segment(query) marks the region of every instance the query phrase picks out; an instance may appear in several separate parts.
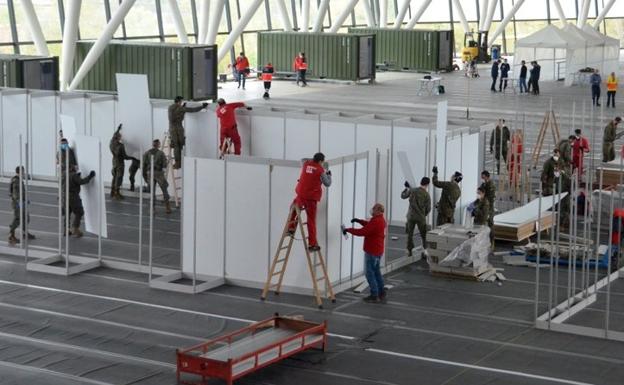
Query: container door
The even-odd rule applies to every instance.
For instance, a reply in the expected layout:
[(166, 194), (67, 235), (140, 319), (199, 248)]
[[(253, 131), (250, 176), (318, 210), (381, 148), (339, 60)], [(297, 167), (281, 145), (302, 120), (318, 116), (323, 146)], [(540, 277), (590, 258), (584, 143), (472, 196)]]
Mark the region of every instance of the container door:
[(443, 32), (439, 32), (439, 37), (438, 35), (439, 43), (438, 41), (439, 53), (438, 70), (445, 70), (449, 71), (452, 67), (452, 63), (453, 41), (451, 32), (445, 31)]
[(53, 60), (27, 60), (23, 62), (23, 82), (24, 88), (31, 89), (51, 90), (55, 90), (55, 80), (57, 76), (55, 69), (55, 64)]
[(359, 63), (359, 70), (358, 79), (368, 79), (374, 77), (374, 68), (375, 64), (374, 51), (374, 37), (370, 36), (360, 36)]
[(194, 100), (199, 100), (216, 99), (217, 93), (217, 53), (214, 47), (202, 47), (193, 49), (193, 75), (192, 94)]

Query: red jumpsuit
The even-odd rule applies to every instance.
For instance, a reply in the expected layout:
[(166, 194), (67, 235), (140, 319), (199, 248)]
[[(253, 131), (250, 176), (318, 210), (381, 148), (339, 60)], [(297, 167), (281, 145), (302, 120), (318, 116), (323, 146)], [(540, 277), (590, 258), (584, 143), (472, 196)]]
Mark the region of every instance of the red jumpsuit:
[[(318, 163), (312, 160), (308, 160), (303, 164), (301, 172), (295, 191), (296, 197), (293, 203), (297, 205), (300, 209), (305, 209), (307, 216), (308, 242), (308, 246), (318, 246), (316, 231), (316, 219), (317, 203), (321, 200), (322, 194), (322, 184), (321, 177), (325, 172), (322, 166)], [(293, 214), (289, 221), (289, 230), (295, 230), (296, 222), (296, 215)]]
[(580, 171), (578, 172), (579, 178), (583, 173), (583, 163), (584, 153), (588, 153), (590, 150), (589, 145), (589, 141), (585, 137), (581, 137), (575, 141), (572, 147), (573, 159), (573, 165), (574, 169), (578, 169)]
[(222, 148), (226, 138), (230, 138), (235, 148), (235, 155), (241, 155), (241, 140), (237, 129), (237, 125), (235, 111), (236, 108), (240, 108), (246, 105), (243, 103), (238, 102), (236, 103), (231, 103), (221, 106), (217, 106), (216, 113), (220, 123), (220, 144)]
[(512, 185), (516, 183), (516, 178), (521, 178), (521, 173), (523, 149), (523, 141), (521, 135), (513, 135), (511, 141), (511, 151), (508, 168), (509, 167), (510, 184)]

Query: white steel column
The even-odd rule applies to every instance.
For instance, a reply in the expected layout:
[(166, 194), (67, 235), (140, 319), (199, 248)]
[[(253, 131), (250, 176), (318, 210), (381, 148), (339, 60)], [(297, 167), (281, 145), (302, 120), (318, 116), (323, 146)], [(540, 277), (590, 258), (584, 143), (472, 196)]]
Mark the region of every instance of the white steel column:
[(428, 7), (432, 1), (433, 0), (424, 0), (424, 1), (421, 6), (417, 11), (411, 18), (406, 26), (406, 29), (413, 29), (418, 21), (422, 16), (422, 15)]
[(361, 3), (364, 8), (367, 20), (367, 26), (370, 27), (374, 27), (376, 26), (376, 22), (373, 14), (370, 2), (370, 0), (361, 0), (360, 5)]
[(455, 7), (456, 12), (459, 19), (463, 27), (464, 31), (464, 33), (471, 33), (470, 28), (464, 12), (459, 0), (453, 0), (453, 4)]
[(98, 39), (89, 51), (85, 59), (78, 70), (69, 87), (68, 90), (74, 90), (83, 79), (96, 62), (101, 55), (112, 38), (115, 32), (126, 16), (136, 1), (137, 0), (123, 0), (119, 7), (103, 31)]
[(38, 54), (42, 56), (49, 56), (49, 53), (46, 41), (34, 8), (33, 4), (31, 0), (21, 0), (25, 17), (29, 28), (30, 33), (36, 48)]
[[(189, 43), (187, 34), (182, 17), (177, 1), (178, 0), (168, 0), (169, 5), (172, 13), (174, 24), (178, 38), (181, 43)], [(209, 1), (205, 0), (203, 1)]]
[(490, 37), (488, 44), (489, 47), (494, 43), (495, 39), (499, 36), (515, 14), (525, 1), (526, 0), (518, 0), (509, 12), (501, 22), (498, 27), (495, 31)]
[(330, 33), (336, 33), (342, 26), (352, 11), (359, 0), (348, 0), (350, 1), (346, 4), (346, 8), (342, 12), (342, 13), (337, 16), (335, 20), (333, 20), (332, 24), (329, 30)]
[(288, 11), (285, 2), (285, 0), (275, 0), (275, 1), (277, 5), (281, 20), (284, 31), (289, 31), (289, 32), (293, 30), (289, 15), (288, 16)]
[(301, 7), (301, 21), (300, 32), (308, 32), (309, 28), (310, 20), (310, 0), (302, 0)]
[(226, 56), (249, 22), (256, 12), (258, 8), (264, 0), (253, 0), (249, 6), (246, 11), (230, 33), (225, 41), (219, 48), (218, 61), (220, 61)]
[(213, 4), (213, 8), (211, 14), (210, 20), (208, 24), (207, 33), (205, 39), (202, 43), (211, 45), (215, 44), (225, 4), (225, 0), (216, 0)]
[(315, 19), (313, 27), (312, 32), (319, 32), (322, 30), (323, 24), (327, 11), (329, 4), (329, 0), (322, 0), (322, 1), (318, 9)]
[(380, 28), (387, 28), (388, 22), (387, 14), (388, 4), (388, 0), (379, 0), (380, 11), (379, 20), (379, 24)]
[[(489, 0), (481, 0), (480, 3), (480, 18), (478, 27), (479, 31), (483, 31), (486, 29), (484, 29), (487, 23), (488, 8), (489, 4)], [(497, 0), (491, 0), (494, 2)]]
[(600, 24), (604, 19), (611, 8), (614, 4), (616, 0), (610, 0), (604, 7), (594, 22), (592, 26), (597, 29)]
[(483, 28), (482, 31), (489, 31), (494, 17), (494, 15), (498, 2), (497, 0), (492, 0), (489, 5), (489, 8), (487, 13), (487, 17)]
[(565, 14), (559, 0), (553, 0), (560, 22), (561, 20), (562, 26), (565, 26), (566, 24), (566, 19)]
[(579, 17), (577, 23), (577, 27), (582, 28), (586, 22), (587, 20), (590, 8), (591, 0), (584, 0)]
[(75, 0), (67, 2), (63, 32), (63, 36), (61, 58), (61, 64), (60, 85), (61, 91), (65, 91), (69, 85), (72, 67), (74, 59), (80, 11), (82, 0)]
[(197, 44), (204, 44), (206, 40), (208, 31), (210, 12), (210, 0), (198, 0), (199, 11), (198, 32), (197, 40)]
[(394, 29), (400, 29), (410, 4), (410, 0), (404, 0), (400, 7), (399, 8), (396, 19), (393, 26)]

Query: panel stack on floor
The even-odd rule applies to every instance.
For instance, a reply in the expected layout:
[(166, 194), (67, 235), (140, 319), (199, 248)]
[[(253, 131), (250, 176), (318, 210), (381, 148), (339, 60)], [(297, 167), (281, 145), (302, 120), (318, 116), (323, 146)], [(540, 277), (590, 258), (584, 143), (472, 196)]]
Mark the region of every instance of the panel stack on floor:
[(454, 250), (467, 240), (475, 236), (480, 232), (484, 230), (486, 226), (474, 226), (471, 228), (467, 228), (461, 225), (449, 224), (445, 224), (427, 232), (427, 250), (433, 262), (438, 263), (443, 260)]

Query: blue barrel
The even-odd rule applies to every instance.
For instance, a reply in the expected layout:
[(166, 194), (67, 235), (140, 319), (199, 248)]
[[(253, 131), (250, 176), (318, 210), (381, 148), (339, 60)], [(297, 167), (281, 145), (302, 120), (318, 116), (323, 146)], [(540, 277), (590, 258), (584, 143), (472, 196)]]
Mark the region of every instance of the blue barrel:
[(499, 45), (492, 45), (491, 50), (491, 55), (493, 60), (497, 60), (500, 59), (500, 54), (501, 46)]

